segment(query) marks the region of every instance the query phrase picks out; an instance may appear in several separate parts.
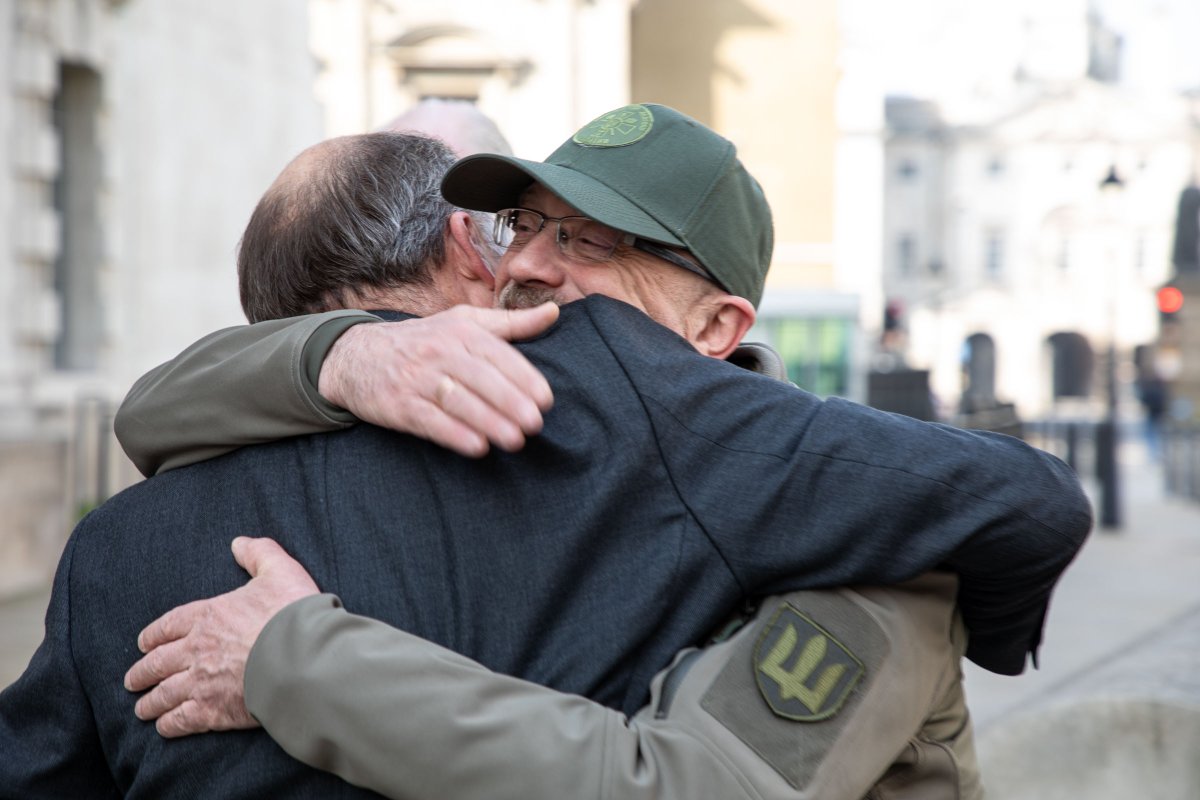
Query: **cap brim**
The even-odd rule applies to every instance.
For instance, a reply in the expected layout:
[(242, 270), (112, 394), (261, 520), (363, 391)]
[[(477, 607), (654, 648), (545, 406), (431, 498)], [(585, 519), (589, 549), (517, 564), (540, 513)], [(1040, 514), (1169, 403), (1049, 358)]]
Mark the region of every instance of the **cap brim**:
[(519, 196), (534, 182), (541, 184), (581, 214), (609, 226), (636, 236), (672, 246), (685, 246), (681, 240), (634, 204), (602, 183), (569, 167), (492, 154), (476, 154), (460, 160), (449, 169), (442, 182), (442, 195), (451, 203), (462, 208), (493, 212), (519, 205)]

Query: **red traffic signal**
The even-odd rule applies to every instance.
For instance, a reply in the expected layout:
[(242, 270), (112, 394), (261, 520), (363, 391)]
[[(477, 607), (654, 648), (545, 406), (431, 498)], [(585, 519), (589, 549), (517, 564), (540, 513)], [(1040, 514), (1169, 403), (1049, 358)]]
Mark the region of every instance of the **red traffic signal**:
[(1159, 311), (1165, 315), (1169, 315), (1174, 314), (1182, 308), (1184, 301), (1183, 293), (1176, 287), (1172, 286), (1166, 286), (1161, 288), (1157, 292), (1157, 303)]

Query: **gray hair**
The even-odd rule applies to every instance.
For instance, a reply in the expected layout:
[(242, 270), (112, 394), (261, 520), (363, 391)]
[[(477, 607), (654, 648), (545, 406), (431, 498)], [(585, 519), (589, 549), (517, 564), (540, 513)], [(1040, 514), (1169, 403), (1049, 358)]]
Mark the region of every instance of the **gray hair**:
[(392, 132), (378, 132), (328, 140), (306, 150), (288, 166), (256, 206), (240, 243), (238, 258), (239, 286), (243, 309), (251, 322), (297, 315), (346, 306), (348, 293), (430, 284), (434, 270), (445, 260), (444, 231), (455, 208), (441, 197), (440, 182), (455, 158), (444, 143), (424, 136)]
[(430, 97), (422, 100), (384, 126), (381, 130), (413, 132), (441, 139), (460, 157), (476, 153), (512, 154), (512, 148), (493, 120), (482, 112), (475, 104), (466, 100)]
[[(381, 130), (386, 130), (416, 133), (440, 139), (460, 158), (477, 153), (512, 155), (513, 149), (493, 119), (482, 112), (475, 103), (462, 99), (435, 97), (426, 97), (384, 126)], [(477, 245), (477, 252), (493, 272), (505, 250), (493, 241), (490, 230), (494, 222), (494, 213), (463, 209), (472, 217), (481, 235)]]

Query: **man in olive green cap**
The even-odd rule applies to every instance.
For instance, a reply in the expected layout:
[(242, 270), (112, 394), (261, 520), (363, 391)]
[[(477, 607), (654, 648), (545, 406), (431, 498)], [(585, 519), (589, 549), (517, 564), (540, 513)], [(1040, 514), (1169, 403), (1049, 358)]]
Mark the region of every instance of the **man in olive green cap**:
[[(734, 144), (689, 117), (662, 105), (630, 105), (602, 116), (585, 126), (541, 163), (503, 155), (479, 154), (461, 159), (448, 173), (441, 188), (448, 201), (465, 208), (495, 212), (519, 206), (520, 196), (535, 182), (582, 216), (620, 233), (621, 243), (701, 275), (732, 295), (747, 299), (754, 308), (760, 303), (773, 248), (772, 214), (760, 186), (739, 161)], [(560, 238), (565, 234), (560, 224), (556, 232)]]

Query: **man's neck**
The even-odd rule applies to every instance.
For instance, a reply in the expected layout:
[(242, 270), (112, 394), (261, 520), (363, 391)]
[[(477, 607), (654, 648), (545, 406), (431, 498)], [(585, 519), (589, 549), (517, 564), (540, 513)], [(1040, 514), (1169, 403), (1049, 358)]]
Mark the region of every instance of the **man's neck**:
[(388, 289), (345, 292), (343, 297), (344, 307), (368, 310), (391, 310), (403, 312), (417, 316), (425, 317), (446, 309), (453, 305), (435, 286), (407, 286)]

